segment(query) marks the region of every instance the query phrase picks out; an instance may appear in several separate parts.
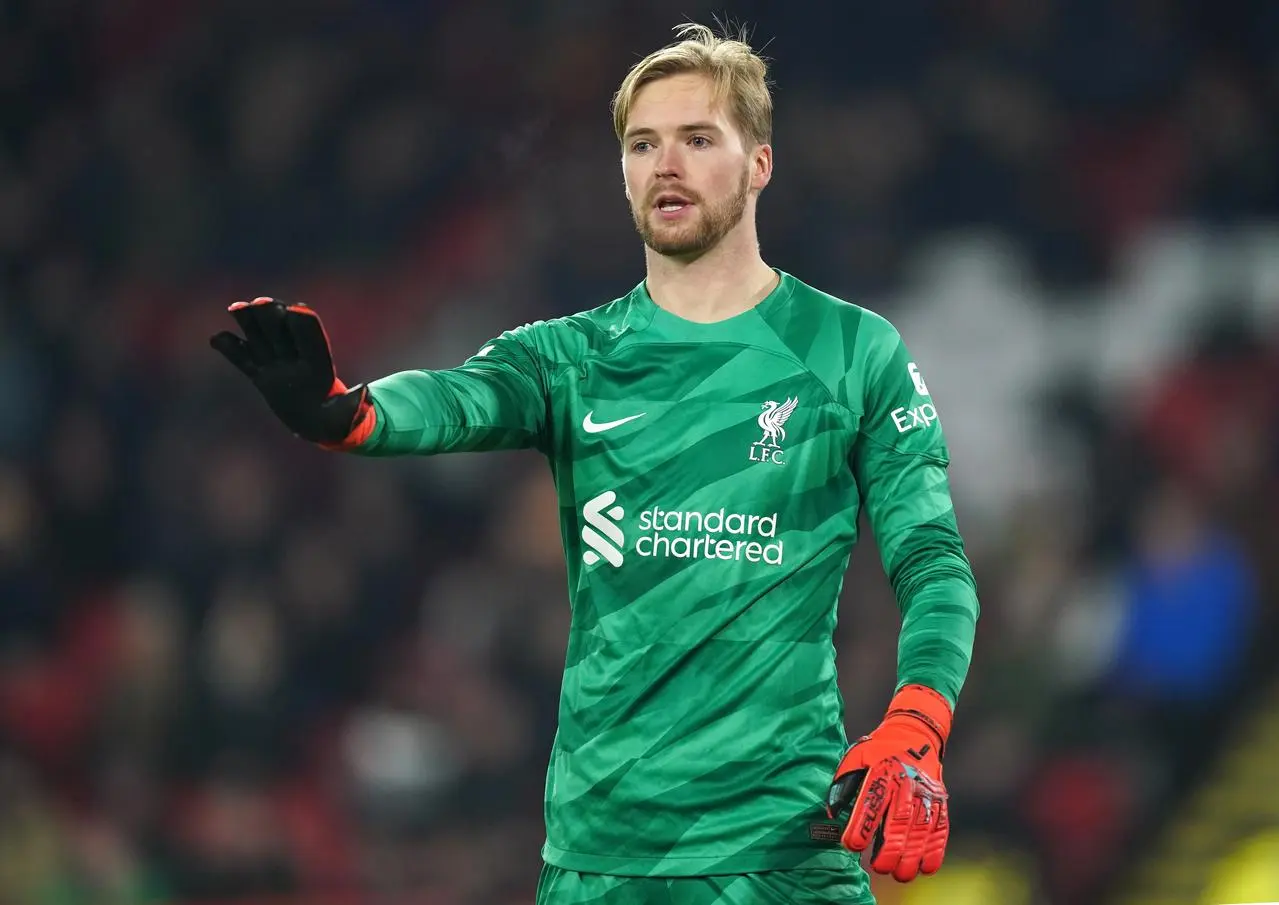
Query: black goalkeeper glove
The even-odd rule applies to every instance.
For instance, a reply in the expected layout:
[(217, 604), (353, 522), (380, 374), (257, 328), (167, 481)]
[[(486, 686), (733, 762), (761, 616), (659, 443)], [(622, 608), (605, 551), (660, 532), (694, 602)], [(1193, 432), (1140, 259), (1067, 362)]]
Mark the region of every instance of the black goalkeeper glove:
[(330, 449), (344, 449), (359, 445), (373, 432), (375, 417), (366, 386), (361, 385), (349, 390), (336, 375), (327, 335), (316, 312), (302, 304), (289, 305), (268, 297), (259, 297), (250, 302), (237, 302), (228, 309), (244, 333), (243, 337), (227, 330), (210, 337), (210, 344), (251, 380), (276, 416), (297, 436)]

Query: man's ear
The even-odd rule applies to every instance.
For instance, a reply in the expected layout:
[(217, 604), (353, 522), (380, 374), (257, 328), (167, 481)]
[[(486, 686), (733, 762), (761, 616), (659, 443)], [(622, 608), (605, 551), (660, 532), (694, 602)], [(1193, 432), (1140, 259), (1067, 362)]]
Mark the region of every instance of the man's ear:
[(761, 144), (754, 149), (752, 162), (751, 187), (758, 191), (766, 187), (771, 180), (773, 169), (773, 150), (770, 144)]

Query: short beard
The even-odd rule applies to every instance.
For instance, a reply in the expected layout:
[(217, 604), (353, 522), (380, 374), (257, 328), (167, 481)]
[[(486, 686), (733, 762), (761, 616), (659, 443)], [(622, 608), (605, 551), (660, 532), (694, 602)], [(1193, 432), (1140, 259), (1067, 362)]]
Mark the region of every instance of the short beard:
[[(737, 192), (715, 205), (708, 205), (698, 198), (692, 198), (698, 208), (698, 222), (691, 234), (682, 229), (661, 237), (650, 220), (653, 207), (651, 200), (641, 208), (632, 208), (633, 222), (645, 245), (657, 253), (669, 257), (697, 258), (712, 248), (742, 220), (750, 193), (750, 170), (745, 169)], [(654, 198), (661, 190), (655, 190)]]

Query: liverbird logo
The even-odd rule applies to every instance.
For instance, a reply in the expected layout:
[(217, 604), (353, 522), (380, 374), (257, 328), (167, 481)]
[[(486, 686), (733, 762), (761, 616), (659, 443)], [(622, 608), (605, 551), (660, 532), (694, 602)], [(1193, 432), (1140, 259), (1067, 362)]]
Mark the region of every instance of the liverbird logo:
[(784, 451), (779, 447), (786, 437), (785, 424), (797, 406), (798, 398), (792, 397), (781, 403), (770, 400), (762, 404), (762, 412), (756, 420), (763, 433), (761, 440), (751, 445), (749, 457), (751, 461), (768, 462), (778, 465), (784, 464)]
[(764, 432), (764, 437), (761, 443), (767, 443), (774, 447), (779, 446), (781, 440), (785, 439), (784, 425), (794, 410), (798, 401), (797, 397), (793, 397), (780, 404), (775, 401), (768, 401), (762, 404), (763, 412), (757, 419), (757, 423)]

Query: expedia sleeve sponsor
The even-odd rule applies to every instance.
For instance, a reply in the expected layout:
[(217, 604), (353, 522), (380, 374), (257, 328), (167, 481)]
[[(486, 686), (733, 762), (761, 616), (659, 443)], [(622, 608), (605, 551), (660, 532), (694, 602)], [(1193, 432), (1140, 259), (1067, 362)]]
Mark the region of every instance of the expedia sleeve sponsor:
[(860, 432), (877, 442), (902, 453), (930, 456), (940, 461), (949, 459), (941, 416), (918, 364), (913, 359), (901, 335), (889, 323), (877, 321), (879, 330), (861, 363), (862, 377)]
[(890, 415), (898, 433), (903, 433), (918, 428), (928, 428), (939, 419), (935, 406), (930, 401), (915, 407), (899, 407), (893, 410)]

